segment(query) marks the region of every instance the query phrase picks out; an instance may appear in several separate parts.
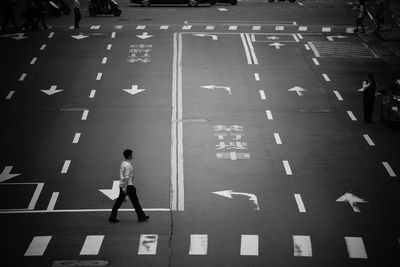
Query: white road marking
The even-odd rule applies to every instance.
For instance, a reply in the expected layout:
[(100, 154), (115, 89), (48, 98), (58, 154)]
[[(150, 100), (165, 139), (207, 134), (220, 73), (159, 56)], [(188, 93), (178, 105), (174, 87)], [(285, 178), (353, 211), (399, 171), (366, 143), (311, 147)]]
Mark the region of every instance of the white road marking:
[(297, 5), (304, 6), (304, 4), (300, 2), (297, 3), (299, 4)]
[(107, 57), (103, 57), (102, 62), (102, 64), (106, 64), (107, 60)]
[(61, 171), (62, 174), (63, 172), (63, 174), (68, 172), (69, 167), (71, 163), (71, 160), (65, 160), (63, 167)]
[[(302, 34), (298, 33), (297, 34), (298, 38), (302, 40), (304, 39)], [(296, 39), (296, 41), (297, 41), (297, 40)]]
[(89, 112), (89, 110), (85, 110), (83, 111), (82, 120), (86, 120)]
[(272, 114), (270, 110), (266, 110), (266, 113), (268, 120), (273, 120), (273, 118)]
[(293, 236), (294, 256), (308, 257), (312, 257), (312, 249), (310, 236), (305, 236), (295, 235)]
[(371, 146), (375, 146), (374, 142), (372, 140), (369, 136), (368, 134), (363, 134), (363, 136), (368, 144)]
[(123, 25), (115, 25), (115, 29), (122, 29), (123, 27)]
[(20, 76), (19, 81), (22, 81), (26, 78), (27, 74), (28, 73), (24, 73)]
[(309, 47), (311, 48), (314, 53), (315, 57), (320, 57), (320, 55), (314, 44), (312, 42), (308, 42)]
[(97, 80), (101, 80), (102, 76), (102, 73), (98, 73), (96, 79)]
[(49, 36), (48, 37), (48, 38), (52, 38), (54, 36), (54, 32), (50, 32)]
[(259, 252), (259, 236), (257, 235), (241, 235), (241, 240), (240, 255), (245, 256), (258, 256)]
[(330, 81), (331, 81), (328, 76), (328, 75), (324, 73), (324, 74), (321, 75), (324, 77), (325, 81), (329, 82)]
[(144, 25), (139, 25), (135, 28), (138, 30), (142, 30), (146, 28), (146, 26)]
[(317, 59), (316, 58), (312, 58), (313, 61), (315, 65), (318, 65), (316, 66), (320, 65)]
[(246, 40), (245, 36), (242, 32), (240, 35), (242, 42), (245, 52), (247, 61), (247, 62), (250, 66), (252, 63), (250, 54), (248, 46)]
[(258, 73), (254, 73), (254, 77), (256, 81), (260, 81), (260, 78)]
[(282, 144), (282, 143), (279, 133), (274, 133), (274, 137), (276, 142), (276, 144)]
[(228, 11), (228, 9), (224, 8), (218, 8), (219, 11)]
[(266, 100), (266, 96), (264, 90), (259, 90), (259, 93), (262, 100)]
[(35, 236), (31, 242), (29, 246), (24, 255), (25, 256), (42, 256), (44, 253), (52, 237), (53, 236)]
[(91, 92), (89, 96), (89, 98), (94, 98), (95, 96), (96, 90), (91, 90)]
[(257, 25), (256, 26), (252, 26), (252, 30), (254, 31), (258, 31), (261, 30), (261, 26)]
[(277, 31), (283, 31), (284, 30), (284, 26), (276, 26), (275, 29)]
[(235, 31), (237, 30), (238, 26), (236, 25), (230, 25), (228, 29), (228, 30)]
[(367, 259), (368, 258), (367, 255), (364, 245), (363, 240), (361, 237), (345, 237), (345, 241), (346, 243), (349, 256), (349, 258)]
[(333, 91), (335, 95), (339, 101), (343, 101), (343, 99), (339, 92), (335, 90), (336, 91)]
[(237, 160), (237, 156), (235, 152), (230, 152), (230, 159), (233, 160)]
[(322, 32), (331, 32), (331, 27), (323, 27), (322, 30)]
[(96, 29), (100, 29), (100, 25), (92, 25), (90, 28), (91, 30)]
[(310, 50), (310, 48), (308, 44), (304, 44), (304, 45), (306, 49), (306, 50)]
[(160, 30), (167, 30), (169, 27), (169, 25), (161, 25), (160, 28)]
[(46, 44), (43, 44), (40, 49), (41, 51), (45, 49), (46, 48)]
[(192, 25), (184, 25), (182, 28), (182, 30), (190, 30), (192, 27)]
[(72, 143), (75, 144), (77, 144), (79, 141), (81, 134), (82, 133), (76, 133), (75, 135)]
[(369, 11), (367, 12), (369, 17), (371, 20), (372, 21), (374, 21), (373, 17)]
[(306, 26), (300, 26), (298, 29), (298, 31), (307, 31), (308, 29), (308, 27)]
[(36, 57), (32, 58), (32, 59), (30, 63), (31, 65), (35, 64), (36, 60), (37, 62), (37, 57)]
[(158, 238), (158, 235), (152, 234), (142, 234), (140, 238), (138, 251), (138, 255), (154, 255), (156, 254)]
[(388, 173), (390, 177), (397, 177), (397, 176), (391, 167), (388, 162), (382, 162), (383, 165)]
[(347, 111), (348, 116), (350, 117), (352, 121), (357, 121), (357, 119), (353, 113), (352, 111)]
[(113, 40), (116, 36), (116, 32), (112, 32), (111, 37)]
[(285, 169), (286, 175), (292, 175), (292, 172), (288, 161), (284, 160), (283, 162), (282, 160)]
[(107, 46), (107, 50), (111, 50), (112, 46), (112, 44), (108, 44)]
[(208, 235), (204, 234), (191, 234), (190, 239), (190, 244), (189, 255), (207, 255), (208, 245)]
[(44, 186), (44, 183), (38, 183), (34, 193), (28, 206), (29, 211), (34, 209), (39, 197)]
[(55, 205), (59, 195), (59, 192), (54, 192), (53, 191), (52, 196), (48, 205), (47, 210), (48, 211), (53, 211), (55, 207)]
[(15, 92), (16, 91), (11, 90), (8, 95), (7, 95), (5, 99), (7, 100), (11, 99)]
[[(108, 209), (69, 209), (49, 210), (36, 210), (26, 209), (20, 210), (4, 211), (0, 211), (0, 214), (27, 214), (56, 213), (77, 213), (98, 212), (109, 212), (113, 209), (110, 208)], [(172, 210), (168, 208), (145, 208), (142, 210), (147, 211), (156, 212), (154, 211), (162, 212), (169, 212)], [(133, 212), (136, 210), (132, 208), (133, 209), (119, 209), (119, 211), (128, 212)]]
[(215, 28), (215, 26), (213, 25), (207, 25), (206, 28), (206, 30), (214, 30)]
[(84, 244), (80, 252), (80, 255), (98, 255), (104, 238), (104, 235), (87, 235)]
[(178, 139), (177, 137), (178, 145), (178, 152), (177, 156), (178, 162), (178, 210), (183, 212), (184, 208), (184, 181), (183, 158), (183, 125), (182, 121), (183, 115), (183, 102), (182, 97), (183, 93), (182, 84), (182, 53), (183, 47), (182, 40), (182, 36), (180, 33), (179, 38), (178, 63), (178, 75), (177, 79), (178, 83), (177, 91), (178, 111), (178, 115), (177, 119), (179, 120), (178, 125)]
[(250, 34), (246, 34), (246, 39), (250, 50), (250, 54), (252, 58), (254, 64), (257, 65), (258, 65), (258, 60), (256, 56), (254, 48), (252, 44), (251, 37), (250, 39)]
[(294, 194), (295, 198), (299, 211), (299, 212), (304, 213), (306, 212), (306, 210), (300, 194)]

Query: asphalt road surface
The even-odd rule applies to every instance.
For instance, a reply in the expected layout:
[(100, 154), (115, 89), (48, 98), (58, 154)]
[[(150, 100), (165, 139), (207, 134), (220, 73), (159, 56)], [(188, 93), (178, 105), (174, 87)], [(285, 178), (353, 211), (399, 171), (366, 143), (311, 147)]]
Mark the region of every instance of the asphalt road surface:
[[(203, 266), (352, 266), (400, 266), (399, 219), (400, 133), (381, 122), (377, 97), (373, 124), (364, 124), (361, 85), (370, 71), (375, 73), (379, 89), (387, 87), (395, 78), (395, 74), (370, 47), (352, 32), (356, 14), (348, 4), (302, 4), (254, 2), (240, 2), (235, 7), (228, 4), (202, 5), (196, 8), (173, 5), (144, 8), (123, 1), (121, 17), (104, 16), (88, 17), (84, 3), (81, 29), (71, 29), (73, 17), (48, 18), (49, 30), (18, 33), (7, 31), (1, 36), (0, 145), (0, 266), (168, 266), (172, 267)], [(139, 223), (129, 201), (124, 203), (118, 215), (120, 223), (110, 224), (107, 219), (118, 190), (119, 168), (124, 148), (133, 148), (135, 181), (140, 201), (150, 218), (149, 222)], [(367, 25), (371, 31), (373, 24), (369, 19)]]

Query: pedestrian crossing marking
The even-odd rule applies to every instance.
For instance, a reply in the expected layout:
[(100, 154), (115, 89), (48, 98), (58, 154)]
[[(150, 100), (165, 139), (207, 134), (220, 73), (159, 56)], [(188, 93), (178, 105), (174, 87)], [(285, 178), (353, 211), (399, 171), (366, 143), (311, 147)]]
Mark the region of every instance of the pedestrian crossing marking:
[(241, 235), (241, 240), (240, 255), (245, 256), (258, 256), (259, 254), (259, 236), (257, 235)]
[(257, 25), (253, 26), (252, 25), (252, 29), (253, 31), (257, 31), (261, 30), (261, 26)]
[(207, 27), (206, 25), (206, 30), (214, 30), (215, 28), (215, 26), (213, 25), (208, 25)]
[(190, 30), (192, 27), (192, 25), (184, 25), (182, 28), (182, 30)]
[(283, 31), (284, 30), (284, 26), (276, 26), (275, 29), (277, 31)]
[(100, 25), (93, 25), (89, 28), (92, 30), (96, 29), (100, 29)]
[(169, 25), (161, 25), (160, 28), (160, 30), (167, 30), (169, 27)]
[(80, 252), (80, 255), (98, 255), (104, 238), (104, 235), (88, 235), (85, 240), (84, 244)]
[(229, 30), (236, 31), (238, 27), (237, 25), (230, 25), (228, 29)]
[(142, 234), (140, 237), (138, 252), (138, 255), (154, 255), (156, 254), (158, 238), (158, 235), (152, 234)]
[(316, 57), (332, 57), (355, 58), (379, 58), (368, 46), (361, 43), (345, 42), (331, 42), (321, 41), (319, 42), (308, 42)]
[(332, 28), (330, 27), (322, 27), (322, 32), (331, 32)]
[(117, 25), (116, 24), (115, 29), (122, 29), (123, 27), (123, 25)]
[(345, 240), (347, 247), (349, 258), (367, 259), (368, 258), (367, 255), (363, 241), (364, 240), (360, 237), (345, 237)]
[(300, 26), (298, 29), (298, 31), (307, 31), (308, 27), (306, 26)]
[(307, 257), (312, 257), (312, 252), (311, 241), (310, 236), (296, 235), (293, 236), (294, 256)]
[(138, 30), (143, 30), (147, 27), (144, 25), (139, 25), (135, 28)]
[(189, 255), (205, 255), (207, 254), (208, 246), (208, 235), (204, 234), (192, 234), (190, 237), (190, 242)]
[(35, 236), (31, 242), (29, 246), (24, 255), (25, 256), (42, 256), (44, 253), (52, 237), (53, 236)]

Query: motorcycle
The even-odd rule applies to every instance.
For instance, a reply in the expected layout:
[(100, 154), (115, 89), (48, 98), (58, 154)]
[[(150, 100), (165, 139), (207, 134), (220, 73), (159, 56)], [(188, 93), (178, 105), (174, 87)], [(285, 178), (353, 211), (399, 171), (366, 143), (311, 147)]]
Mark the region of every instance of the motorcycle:
[(99, 2), (99, 0), (90, 0), (89, 6), (88, 7), (88, 11), (90, 16), (102, 15), (104, 14), (109, 15), (113, 14), (115, 16), (120, 16), (122, 12), (117, 3), (115, 0), (109, 0), (110, 7), (102, 6)]

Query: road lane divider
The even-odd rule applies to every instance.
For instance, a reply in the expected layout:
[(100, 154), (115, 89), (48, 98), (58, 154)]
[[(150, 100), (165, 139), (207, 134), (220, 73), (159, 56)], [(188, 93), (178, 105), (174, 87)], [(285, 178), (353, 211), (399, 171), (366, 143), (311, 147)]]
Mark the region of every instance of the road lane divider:
[(259, 93), (262, 100), (266, 100), (266, 96), (264, 90), (259, 90)]
[(272, 114), (270, 110), (266, 110), (266, 113), (268, 120), (273, 120), (273, 118)]
[(169, 25), (161, 25), (160, 28), (160, 30), (167, 30), (169, 27)]
[(104, 235), (87, 235), (85, 241), (80, 251), (80, 255), (98, 255), (103, 241), (104, 239)]
[(368, 145), (373, 146), (375, 146), (374, 142), (372, 140), (369, 136), (368, 134), (363, 134), (364, 139), (365, 139), (368, 144)]
[(307, 31), (308, 29), (308, 27), (306, 26), (300, 26), (298, 29), (298, 31)]
[(306, 49), (306, 50), (310, 50), (310, 46), (308, 44), (304, 44), (304, 45)]
[(299, 210), (299, 212), (304, 213), (306, 212), (306, 210), (300, 194), (294, 194), (295, 199)]
[(310, 236), (298, 235), (294, 235), (293, 238), (294, 256), (301, 257), (312, 257), (312, 249)]
[(274, 133), (274, 137), (276, 142), (276, 144), (282, 144), (282, 143), (279, 133)]
[(228, 30), (232, 31), (236, 31), (238, 27), (237, 25), (230, 25), (228, 28)]
[(89, 110), (84, 110), (82, 116), (81, 120), (82, 119), (83, 120), (87, 120), (88, 114), (89, 114)]
[(336, 91), (333, 91), (335, 95), (339, 101), (343, 101), (343, 99), (339, 92), (335, 90)]
[(59, 194), (59, 192), (53, 192), (47, 208), (46, 210), (49, 211), (53, 211), (55, 207), (55, 205), (57, 201)]
[(352, 121), (357, 121), (357, 119), (353, 113), (352, 111), (347, 111), (348, 116), (349, 116)]
[(16, 92), (13, 90), (11, 90), (8, 94), (5, 99), (8, 100), (10, 100), (14, 94)]
[(46, 46), (48, 45), (44, 44), (40, 47), (41, 52), (42, 51), (46, 48)]
[(192, 27), (192, 25), (184, 25), (182, 28), (182, 30), (190, 30)]
[(206, 30), (214, 30), (215, 28), (215, 26), (213, 25), (207, 25), (206, 28)]
[(253, 25), (255, 26), (252, 26), (251, 30), (256, 31), (257, 31), (261, 30), (261, 26), (257, 25)]
[(349, 258), (366, 259), (368, 258), (367, 255), (364, 244), (363, 239), (360, 237), (345, 237), (345, 240), (349, 257)]
[(27, 73), (23, 73), (23, 75), (22, 73), (19, 79), (20, 82), (24, 81), (25, 77), (26, 79)]
[(275, 29), (277, 31), (283, 31), (285, 27), (283, 26), (276, 26)]
[(54, 32), (50, 32), (48, 38), (50, 38), (48, 39), (53, 38), (54, 34)]
[(147, 27), (144, 25), (139, 25), (135, 28), (138, 30), (143, 30)]
[(258, 256), (259, 254), (259, 236), (257, 235), (241, 235), (241, 239), (240, 254), (242, 256)]
[(108, 44), (107, 46), (107, 50), (111, 50), (112, 46), (112, 44)]
[(64, 164), (62, 168), (61, 173), (64, 174), (68, 172), (69, 167), (71, 163), (71, 160), (65, 160)]
[(324, 79), (326, 82), (330, 82), (331, 81), (327, 74), (323, 73), (322, 75)]
[(255, 65), (258, 65), (258, 60), (255, 53), (254, 46), (253, 46), (251, 38), (250, 39), (250, 34), (245, 34), (246, 39), (248, 44), (250, 53), (252, 60)]
[(96, 90), (91, 90), (89, 97), (90, 98), (94, 98), (95, 96)]
[(111, 35), (111, 39), (114, 39), (116, 36), (116, 32), (112, 32)]
[(287, 175), (292, 175), (292, 171), (288, 161), (286, 160), (284, 160), (283, 162), (282, 160), (286, 174)]
[(322, 32), (331, 32), (331, 29), (333, 28), (329, 27), (322, 27)]
[(388, 162), (382, 162), (382, 163), (389, 175), (389, 176), (395, 178), (393, 177), (397, 177), (396, 173), (394, 172), (392, 168)]
[(33, 57), (31, 61), (30, 62), (31, 65), (35, 64), (37, 60), (37, 57)]
[(252, 63), (253, 65), (251, 58), (248, 45), (246, 41), (245, 35), (242, 32), (240, 35), (244, 49), (247, 61), (247, 64), (251, 65)]
[(77, 144), (79, 141), (81, 134), (82, 133), (75, 133), (75, 135), (72, 143), (75, 144)]
[(256, 81), (260, 81), (260, 78), (258, 73), (254, 73), (254, 77)]
[(102, 64), (106, 64), (107, 62), (107, 57), (103, 57), (102, 62)]
[(208, 245), (208, 235), (206, 234), (191, 234), (190, 237), (190, 242), (189, 255), (207, 255)]
[(313, 61), (315, 65), (319, 66), (320, 65), (317, 59), (316, 58), (312, 58)]
[(53, 236), (35, 236), (31, 242), (29, 246), (24, 255), (25, 256), (42, 256), (44, 253), (52, 237)]
[(99, 72), (97, 75), (96, 80), (101, 80), (102, 77), (102, 73)]

